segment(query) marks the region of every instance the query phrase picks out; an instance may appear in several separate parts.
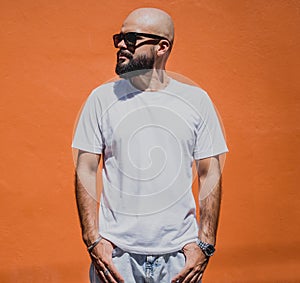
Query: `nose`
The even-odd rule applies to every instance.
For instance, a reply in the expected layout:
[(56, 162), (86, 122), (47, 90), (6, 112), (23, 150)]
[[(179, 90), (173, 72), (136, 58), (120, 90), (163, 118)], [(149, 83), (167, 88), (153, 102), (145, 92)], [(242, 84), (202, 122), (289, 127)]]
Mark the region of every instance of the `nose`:
[(126, 44), (125, 43), (124, 39), (122, 39), (118, 44), (118, 48), (121, 48), (119, 49), (123, 48), (127, 48)]

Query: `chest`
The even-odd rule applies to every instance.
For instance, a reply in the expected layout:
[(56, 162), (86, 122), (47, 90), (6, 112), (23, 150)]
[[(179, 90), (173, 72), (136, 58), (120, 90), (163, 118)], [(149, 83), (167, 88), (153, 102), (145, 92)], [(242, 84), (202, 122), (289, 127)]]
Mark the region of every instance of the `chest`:
[(146, 93), (149, 95), (139, 96), (126, 100), (118, 100), (107, 107), (102, 116), (102, 132), (107, 152), (112, 152), (116, 153), (121, 151), (131, 150), (143, 151), (152, 148), (158, 147), (171, 149), (174, 148), (191, 152), (195, 141), (195, 135), (197, 127), (199, 123), (199, 117), (190, 104), (177, 97), (165, 95), (163, 96), (149, 96), (152, 94)]

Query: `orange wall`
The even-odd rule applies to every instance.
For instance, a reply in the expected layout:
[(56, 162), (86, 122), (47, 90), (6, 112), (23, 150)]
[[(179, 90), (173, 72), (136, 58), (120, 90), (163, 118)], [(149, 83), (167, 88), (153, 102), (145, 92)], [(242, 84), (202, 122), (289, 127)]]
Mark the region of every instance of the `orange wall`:
[(75, 119), (82, 104), (92, 88), (114, 77), (115, 52), (111, 40), (111, 35), (119, 30), (122, 21), (131, 9), (143, 6), (154, 6), (164, 9), (174, 17), (176, 31), (176, 41), (168, 67), (172, 71), (185, 75), (207, 90), (218, 108), (224, 123), (230, 151), (227, 157), (224, 173), (224, 193), (217, 248), (217, 253), (211, 261), (205, 276), (205, 282), (300, 282), (299, 259), (299, 228), (296, 222), (299, 218), (299, 197), (296, 174), (299, 157), (299, 123), (300, 59), (300, 2), (291, 0), (200, 0), (148, 1), (144, 0), (124, 1), (78, 1), (74, 0), (46, 1), (0, 1), (1, 79), (1, 120), (0, 207), (1, 211), (0, 226), (0, 282), (73, 282), (88, 282), (87, 275), (89, 260), (81, 239), (75, 203), (73, 184), (73, 164), (70, 146)]

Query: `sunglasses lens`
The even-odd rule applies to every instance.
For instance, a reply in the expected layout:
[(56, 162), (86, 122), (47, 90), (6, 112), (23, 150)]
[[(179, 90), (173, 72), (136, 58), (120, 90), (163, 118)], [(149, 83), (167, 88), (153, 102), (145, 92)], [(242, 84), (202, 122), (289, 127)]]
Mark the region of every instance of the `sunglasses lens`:
[(135, 46), (136, 42), (136, 37), (135, 33), (127, 33), (124, 35), (125, 39), (125, 44), (128, 46)]
[(126, 46), (135, 46), (136, 42), (136, 34), (131, 32), (124, 34), (122, 33), (113, 35), (113, 39), (114, 45), (117, 49), (119, 44), (123, 39), (124, 39)]
[(114, 37), (113, 38), (114, 45), (117, 49), (119, 43), (121, 42), (123, 38), (122, 34), (116, 34), (112, 36)]

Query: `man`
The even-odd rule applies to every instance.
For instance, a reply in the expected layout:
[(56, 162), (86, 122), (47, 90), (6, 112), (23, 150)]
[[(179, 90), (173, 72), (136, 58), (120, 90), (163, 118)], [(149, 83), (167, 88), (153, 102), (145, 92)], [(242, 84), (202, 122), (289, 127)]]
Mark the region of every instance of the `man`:
[[(118, 49), (117, 56), (116, 73), (121, 77), (119, 81), (105, 84), (95, 89), (89, 97), (82, 111), (74, 137), (72, 146), (79, 150), (77, 159), (76, 178), (76, 196), (82, 231), (82, 235), (92, 260), (90, 275), (91, 282), (124, 282), (128, 283), (141, 282), (200, 282), (210, 257), (214, 251), (220, 204), (221, 188), (220, 154), (225, 153), (227, 149), (217, 117), (211, 102), (206, 93), (200, 88), (181, 83), (169, 77), (165, 71), (165, 66), (173, 45), (174, 35), (173, 23), (171, 17), (161, 10), (152, 8), (142, 8), (134, 11), (125, 19), (120, 33), (113, 36), (114, 44)], [(198, 226), (195, 215), (195, 203), (192, 192), (192, 167), (195, 159), (201, 192), (200, 196), (201, 220)], [(103, 187), (99, 208), (96, 190), (97, 171), (101, 154), (103, 159)]]

